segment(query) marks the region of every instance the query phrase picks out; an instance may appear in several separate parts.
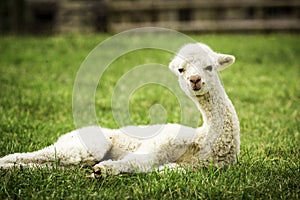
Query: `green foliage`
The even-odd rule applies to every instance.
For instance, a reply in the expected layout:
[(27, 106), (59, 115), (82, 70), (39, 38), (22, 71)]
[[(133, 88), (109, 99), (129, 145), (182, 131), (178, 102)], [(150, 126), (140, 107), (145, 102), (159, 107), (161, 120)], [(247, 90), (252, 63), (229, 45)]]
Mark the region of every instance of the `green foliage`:
[[(299, 111), (300, 99), (300, 61), (300, 39), (298, 35), (195, 35), (194, 38), (211, 46), (214, 50), (235, 55), (237, 60), (233, 66), (220, 73), (227, 92), (235, 106), (241, 123), (241, 151), (238, 164), (225, 169), (210, 168), (182, 173), (171, 172), (129, 175), (125, 175), (96, 180), (86, 179), (85, 176), (92, 172), (90, 168), (75, 167), (64, 169), (24, 169), (0, 170), (0, 199), (150, 199), (299, 199), (300, 189), (300, 115)], [(75, 128), (72, 116), (72, 92), (77, 70), (84, 59), (93, 48), (108, 36), (102, 35), (72, 35), (34, 38), (30, 37), (0, 37), (0, 147), (0, 156), (16, 152), (33, 151), (44, 147), (54, 142), (58, 136)], [(167, 65), (173, 55), (156, 50), (143, 50), (127, 54), (115, 61), (102, 78), (106, 84), (97, 86), (96, 105), (99, 122), (102, 126), (113, 128), (117, 127), (111, 112), (111, 96), (115, 84), (124, 72), (135, 66), (147, 63), (159, 63)], [(148, 109), (155, 103), (161, 103), (166, 109), (168, 122), (180, 122), (180, 110), (175, 96), (163, 87), (149, 85), (136, 91), (129, 102), (132, 119), (137, 124), (149, 123)]]

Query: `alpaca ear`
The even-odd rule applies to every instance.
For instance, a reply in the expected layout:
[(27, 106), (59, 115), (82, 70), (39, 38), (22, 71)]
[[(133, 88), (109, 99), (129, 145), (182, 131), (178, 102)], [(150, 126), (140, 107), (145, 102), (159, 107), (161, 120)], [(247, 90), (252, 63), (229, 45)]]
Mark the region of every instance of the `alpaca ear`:
[(177, 77), (179, 74), (177, 67), (175, 65), (175, 60), (173, 59), (169, 64), (169, 68)]
[(231, 55), (223, 54), (219, 54), (217, 55), (218, 57), (218, 63), (217, 70), (220, 71), (224, 69), (229, 66), (235, 62), (235, 57)]

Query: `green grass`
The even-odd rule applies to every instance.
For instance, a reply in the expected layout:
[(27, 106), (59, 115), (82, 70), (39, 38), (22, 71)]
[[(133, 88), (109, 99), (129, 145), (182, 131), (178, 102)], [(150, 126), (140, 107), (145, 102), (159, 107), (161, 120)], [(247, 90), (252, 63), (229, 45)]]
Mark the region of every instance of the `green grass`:
[[(211, 46), (214, 50), (235, 55), (237, 59), (236, 64), (221, 73), (225, 89), (235, 105), (241, 124), (241, 151), (238, 164), (226, 169), (202, 169), (184, 174), (171, 172), (162, 175), (157, 173), (145, 174), (125, 175), (96, 180), (86, 179), (85, 175), (91, 172), (90, 168), (73, 167), (66, 169), (59, 168), (49, 169), (26, 169), (0, 170), (0, 199), (132, 199), (300, 199), (300, 115), (299, 111), (300, 99), (300, 37), (296, 35), (272, 35), (212, 35), (192, 36), (196, 40), (204, 42)], [(85, 57), (97, 44), (105, 39), (107, 35), (72, 35), (34, 38), (6, 36), (0, 38), (0, 156), (16, 152), (34, 151), (52, 143), (62, 134), (75, 129), (72, 113), (72, 92), (76, 73)], [(141, 50), (123, 56), (113, 63), (103, 78), (106, 85), (98, 85), (96, 97), (96, 106), (99, 122), (102, 126), (114, 128), (118, 127), (111, 112), (111, 96), (116, 82), (126, 71), (135, 66), (146, 63), (161, 63), (167, 65), (171, 58), (171, 54), (155, 50)], [(180, 122), (180, 111), (176, 98), (166, 88), (150, 85), (135, 91), (129, 104), (133, 121), (138, 124), (149, 124), (148, 109), (155, 103), (161, 103), (166, 109), (168, 122)], [(170, 98), (163, 98), (166, 94)]]

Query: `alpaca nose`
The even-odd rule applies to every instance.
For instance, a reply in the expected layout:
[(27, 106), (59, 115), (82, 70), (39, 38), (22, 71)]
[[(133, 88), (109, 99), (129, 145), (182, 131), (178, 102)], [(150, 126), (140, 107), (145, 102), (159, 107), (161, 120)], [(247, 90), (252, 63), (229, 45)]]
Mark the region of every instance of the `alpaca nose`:
[(189, 81), (194, 84), (196, 84), (200, 82), (201, 81), (201, 77), (198, 75), (193, 75), (189, 77)]
[(202, 85), (201, 81), (201, 77), (198, 75), (193, 75), (189, 77), (190, 84), (192, 89), (195, 91), (197, 91), (201, 89)]

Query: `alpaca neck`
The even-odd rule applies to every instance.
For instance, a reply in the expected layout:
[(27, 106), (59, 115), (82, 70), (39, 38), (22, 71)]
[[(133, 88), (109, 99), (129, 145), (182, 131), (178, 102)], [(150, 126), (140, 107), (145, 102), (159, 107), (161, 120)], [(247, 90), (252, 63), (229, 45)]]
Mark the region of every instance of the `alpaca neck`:
[(225, 134), (234, 134), (239, 131), (238, 119), (234, 108), (223, 87), (215, 88), (215, 89), (204, 95), (194, 98), (194, 100), (200, 111), (202, 115), (203, 119), (203, 126), (207, 131), (207, 142), (212, 145), (215, 140)]

